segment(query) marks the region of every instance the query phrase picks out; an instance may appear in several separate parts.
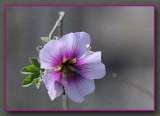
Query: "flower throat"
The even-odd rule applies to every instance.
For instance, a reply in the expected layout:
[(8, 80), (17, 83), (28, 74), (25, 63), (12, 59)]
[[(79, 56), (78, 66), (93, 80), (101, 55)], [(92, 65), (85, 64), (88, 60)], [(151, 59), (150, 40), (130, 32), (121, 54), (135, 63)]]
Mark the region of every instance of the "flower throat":
[(64, 57), (62, 65), (58, 66), (56, 69), (59, 71), (67, 72), (64, 70), (69, 69), (72, 71), (77, 71), (75, 67), (73, 67), (73, 64), (78, 60), (76, 58), (71, 60), (70, 61), (65, 58)]

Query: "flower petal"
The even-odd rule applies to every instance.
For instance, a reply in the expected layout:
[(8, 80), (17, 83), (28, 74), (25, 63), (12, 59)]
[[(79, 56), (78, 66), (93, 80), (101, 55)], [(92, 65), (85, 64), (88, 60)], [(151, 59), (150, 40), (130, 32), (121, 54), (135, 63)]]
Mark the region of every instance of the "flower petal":
[(65, 57), (69, 60), (73, 60), (71, 59), (77, 58), (81, 56), (85, 53), (88, 48), (90, 44), (90, 38), (89, 34), (88, 34), (85, 32), (77, 32), (75, 33), (70, 33), (63, 36), (62, 36), (61, 40), (65, 41)]
[(61, 95), (63, 93), (62, 78), (62, 72), (51, 70), (47, 71), (46, 70), (43, 77), (43, 81), (45, 85), (48, 90), (49, 98), (50, 96), (51, 100), (53, 100), (57, 97)]
[(64, 87), (65, 87), (65, 90), (69, 98), (74, 101), (80, 103), (84, 101), (84, 96), (93, 92), (95, 88), (94, 80), (87, 79), (82, 77), (82, 76), (75, 72), (69, 71), (67, 74), (67, 76)]
[(79, 58), (77, 62), (75, 63), (75, 67), (78, 71), (79, 74), (88, 79), (99, 79), (105, 76), (106, 72), (105, 70), (105, 66), (101, 61), (101, 53), (100, 51), (98, 52), (87, 51), (83, 56)]
[(53, 68), (62, 64), (64, 56), (64, 50), (63, 48), (64, 44), (62, 43), (65, 43), (61, 40), (52, 40), (50, 41), (46, 44), (42, 50), (40, 50), (40, 52), (39, 56), (40, 60), (41, 68), (48, 69), (49, 69)]

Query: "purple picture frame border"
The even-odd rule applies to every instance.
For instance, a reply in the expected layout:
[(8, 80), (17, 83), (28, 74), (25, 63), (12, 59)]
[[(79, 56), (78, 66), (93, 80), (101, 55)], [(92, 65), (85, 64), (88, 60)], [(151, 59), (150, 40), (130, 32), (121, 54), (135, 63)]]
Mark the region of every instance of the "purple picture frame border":
[[(5, 5), (5, 111), (155, 111), (155, 5)], [(136, 6), (143, 7), (147, 6), (145, 7), (151, 6), (149, 7), (154, 7), (154, 109), (149, 110), (147, 109), (142, 109), (144, 110), (139, 109), (129, 110), (130, 109), (124, 110), (125, 109), (109, 110), (95, 110), (97, 109), (89, 110), (75, 110), (77, 109), (71, 110), (56, 110), (52, 109), (48, 110), (37, 110), (31, 109), (21, 110), (7, 109), (7, 94), (6, 90), (7, 86), (7, 71), (6, 73), (7, 65), (6, 67), (7, 63), (7, 44), (6, 46), (7, 42), (7, 31), (6, 33), (7, 27), (7, 23), (6, 21), (7, 17), (6, 15), (7, 11), (7, 7), (133, 7), (131, 6), (136, 7)]]

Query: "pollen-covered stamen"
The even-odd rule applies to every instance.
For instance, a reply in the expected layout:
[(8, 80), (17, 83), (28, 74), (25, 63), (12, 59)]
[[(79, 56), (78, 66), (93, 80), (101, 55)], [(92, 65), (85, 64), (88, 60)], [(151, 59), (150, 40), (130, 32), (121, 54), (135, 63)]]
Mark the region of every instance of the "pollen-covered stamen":
[(91, 50), (91, 46), (90, 47), (89, 45), (88, 50)]
[(77, 58), (75, 58), (71, 60), (70, 59), (69, 63), (75, 63), (77, 60)]
[(63, 60), (63, 63), (67, 62), (67, 59), (65, 57)]
[(56, 68), (59, 72), (61, 70), (63, 65), (61, 65)]
[(76, 69), (71, 65), (77, 61), (77, 58), (73, 59), (69, 61), (65, 58), (64, 57), (63, 61), (62, 65), (61, 65), (55, 68), (57, 69), (56, 70), (61, 71), (65, 70), (63, 69), (67, 67), (72, 71), (76, 71)]

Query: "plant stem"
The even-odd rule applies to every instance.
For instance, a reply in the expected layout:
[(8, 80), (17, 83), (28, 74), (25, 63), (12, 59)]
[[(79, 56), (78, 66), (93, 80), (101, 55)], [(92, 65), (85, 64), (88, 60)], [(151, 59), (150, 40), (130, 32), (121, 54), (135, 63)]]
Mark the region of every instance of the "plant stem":
[[(63, 96), (63, 109), (66, 110), (68, 109), (67, 104), (67, 98), (65, 90), (64, 91), (62, 98)], [(63, 88), (64, 88), (64, 87), (63, 86)]]
[[(63, 24), (64, 15), (65, 13), (61, 11), (60, 13), (59, 11), (59, 16), (60, 16), (56, 23), (56, 24), (53, 29), (53, 31), (54, 31), (57, 26), (58, 28), (58, 36), (61, 37), (63, 36), (62, 26)], [(62, 75), (62, 79), (63, 83), (62, 81), (63, 85), (63, 90), (64, 90), (63, 94), (62, 98), (63, 96), (63, 109), (66, 110), (67, 110), (67, 98), (66, 93), (64, 87), (65, 79), (64, 75)], [(50, 32), (52, 32), (50, 36), (50, 38), (53, 32), (52, 31)]]
[(57, 14), (59, 14), (59, 18), (56, 22), (56, 23), (53, 28), (49, 34), (49, 40), (51, 40), (51, 37), (56, 28), (59, 27), (58, 31), (59, 30), (60, 30), (59, 33), (60, 31), (59, 35), (61, 35), (60, 38), (62, 35), (62, 25), (65, 13), (62, 11), (61, 11)]

